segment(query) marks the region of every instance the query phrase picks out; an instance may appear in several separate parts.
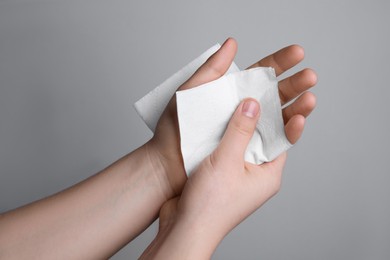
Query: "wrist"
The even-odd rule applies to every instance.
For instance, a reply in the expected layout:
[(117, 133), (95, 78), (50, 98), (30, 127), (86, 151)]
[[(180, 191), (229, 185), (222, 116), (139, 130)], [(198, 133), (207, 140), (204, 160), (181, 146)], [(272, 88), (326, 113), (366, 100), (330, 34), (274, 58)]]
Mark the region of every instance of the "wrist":
[(168, 145), (162, 145), (157, 141), (153, 138), (143, 145), (142, 148), (145, 152), (149, 164), (152, 165), (157, 178), (159, 179), (163, 189), (167, 191), (168, 196), (167, 199), (180, 195), (187, 178), (184, 168), (180, 151), (180, 147), (173, 147), (173, 148)]
[(148, 186), (152, 188), (160, 194), (163, 198), (163, 203), (173, 197), (174, 193), (168, 180), (166, 176), (166, 171), (160, 160), (158, 156), (149, 142), (147, 142), (126, 156), (126, 161), (127, 171), (130, 175), (134, 174), (135, 169), (133, 168), (138, 168), (142, 169), (142, 175), (139, 181), (144, 182)]
[(221, 232), (217, 232), (209, 227), (206, 223), (201, 223), (201, 221), (191, 221), (189, 218), (183, 217), (181, 219), (180, 218), (175, 222), (172, 225), (171, 231), (168, 236), (168, 242), (170, 238), (175, 242), (176, 247), (181, 248), (182, 252), (186, 253), (187, 259), (210, 259), (212, 255), (216, 249), (218, 245), (222, 240), (224, 236)]

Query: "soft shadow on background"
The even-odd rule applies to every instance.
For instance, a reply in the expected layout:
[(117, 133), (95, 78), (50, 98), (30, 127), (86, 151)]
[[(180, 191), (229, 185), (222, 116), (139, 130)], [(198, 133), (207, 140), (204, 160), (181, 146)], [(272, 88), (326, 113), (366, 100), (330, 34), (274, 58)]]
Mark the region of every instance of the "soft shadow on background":
[[(243, 68), (286, 45), (297, 43), (306, 49), (306, 60), (288, 75), (306, 67), (313, 67), (319, 75), (319, 83), (313, 91), (318, 99), (318, 107), (309, 119), (302, 140), (290, 151), (281, 192), (227, 236), (214, 255), (214, 259), (390, 259), (390, 168), (389, 164), (390, 130), (388, 101), (390, 94), (388, 79), (390, 64), (389, 1), (383, 1), (178, 1), (59, 1), (0, 1), (0, 212), (6, 211), (63, 189), (95, 173), (148, 140), (152, 135), (136, 114), (132, 106), (135, 101), (216, 42), (222, 43), (229, 36), (235, 37), (239, 45), (236, 63)], [(156, 224), (117, 254), (112, 259), (135, 259), (155, 236)]]

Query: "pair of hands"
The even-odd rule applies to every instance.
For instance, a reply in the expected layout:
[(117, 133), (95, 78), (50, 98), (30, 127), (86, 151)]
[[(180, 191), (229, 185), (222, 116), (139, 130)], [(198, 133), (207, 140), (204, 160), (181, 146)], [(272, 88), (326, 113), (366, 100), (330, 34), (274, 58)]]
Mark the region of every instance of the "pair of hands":
[[(175, 96), (173, 97), (166, 108), (157, 125), (154, 137), (147, 144), (150, 158), (155, 161), (163, 174), (163, 183), (168, 186), (168, 198), (176, 197), (167, 201), (160, 211), (160, 224), (159, 233), (152, 245), (145, 251), (144, 256), (164, 256), (164, 248), (168, 250), (169, 245), (174, 245), (180, 257), (202, 251), (205, 257), (210, 256), (215, 248), (226, 234), (276, 193), (280, 188), (282, 173), (286, 158), (285, 152), (273, 161), (259, 165), (252, 164), (244, 161), (244, 154), (261, 114), (261, 107), (255, 100), (249, 99), (244, 100), (238, 107), (232, 117), (220, 144), (213, 153), (206, 157), (203, 161), (187, 180), (181, 157), (178, 125)], [(279, 97), (283, 105), (300, 95), (300, 97), (282, 111), (285, 127), (286, 136), (291, 143), (295, 143), (300, 137), (303, 131), (306, 117), (311, 113), (315, 106), (315, 98), (313, 94), (306, 91), (316, 83), (316, 74), (310, 69), (305, 69), (279, 82)], [(238, 47), (235, 40), (230, 38), (226, 40), (222, 47), (201, 66), (190, 79), (181, 86), (179, 90), (192, 88), (216, 79), (225, 74), (234, 58)], [(268, 66), (275, 68), (277, 76), (299, 63), (304, 57), (303, 49), (295, 44), (280, 50), (249, 67)], [(180, 245), (186, 248), (182, 253), (179, 249)], [(187, 247), (190, 243), (193, 249)]]
[[(187, 180), (182, 161), (175, 98), (174, 96), (159, 120), (154, 137), (144, 145), (120, 159), (105, 169), (83, 181), (58, 193), (13, 210), (0, 214), (0, 258), (13, 259), (97, 259), (108, 258), (146, 229), (160, 213), (160, 227), (156, 238), (143, 254), (141, 258), (178, 259), (202, 259), (210, 257), (218, 244), (227, 233), (277, 192), (280, 186), (282, 170), (286, 159), (285, 153), (271, 162), (260, 165), (251, 164), (244, 161), (244, 152), (254, 130), (256, 122), (261, 116), (260, 105), (250, 98), (240, 104), (232, 117), (220, 144), (213, 153), (206, 158)], [(279, 82), (279, 92), (282, 105), (300, 95), (293, 103), (283, 109), (286, 136), (291, 143), (295, 143), (300, 137), (304, 127), (305, 119), (315, 107), (315, 99), (312, 93), (305, 91), (316, 83), (316, 75), (312, 70), (306, 69)], [(179, 89), (188, 89), (216, 79), (224, 75), (234, 58), (237, 48), (236, 42), (229, 38), (218, 51), (186, 82)], [(294, 45), (285, 48), (261, 60), (250, 67), (265, 66), (274, 66), (277, 76), (303, 60), (303, 51), (301, 47)]]

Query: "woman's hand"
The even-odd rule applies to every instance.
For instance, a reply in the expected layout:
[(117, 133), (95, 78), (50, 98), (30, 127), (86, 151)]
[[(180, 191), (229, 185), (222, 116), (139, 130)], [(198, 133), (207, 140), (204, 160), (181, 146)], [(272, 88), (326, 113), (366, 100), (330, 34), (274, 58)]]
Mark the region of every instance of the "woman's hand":
[[(142, 257), (147, 258), (168, 259), (205, 259), (209, 258), (225, 235), (279, 191), (281, 183), (282, 173), (286, 158), (286, 151), (273, 161), (259, 165), (249, 163), (244, 160), (245, 151), (256, 127), (256, 123), (260, 116), (260, 107), (255, 99), (245, 99), (238, 107), (232, 117), (225, 133), (218, 147), (207, 157), (203, 161), (186, 182), (181, 196), (173, 199), (164, 204), (160, 212), (160, 229), (157, 237), (144, 253)], [(295, 114), (288, 122), (285, 127), (286, 135), (290, 136), (289, 141), (293, 143), (301, 136), (304, 125), (304, 116)]]

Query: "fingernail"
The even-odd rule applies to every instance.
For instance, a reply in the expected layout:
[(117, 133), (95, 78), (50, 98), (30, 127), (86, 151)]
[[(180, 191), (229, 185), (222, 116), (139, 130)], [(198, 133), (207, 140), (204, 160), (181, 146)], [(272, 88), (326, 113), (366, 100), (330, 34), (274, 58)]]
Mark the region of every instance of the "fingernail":
[(259, 111), (259, 107), (258, 103), (252, 100), (248, 100), (243, 104), (242, 111), (243, 115), (248, 116), (246, 117), (252, 118), (256, 117)]

